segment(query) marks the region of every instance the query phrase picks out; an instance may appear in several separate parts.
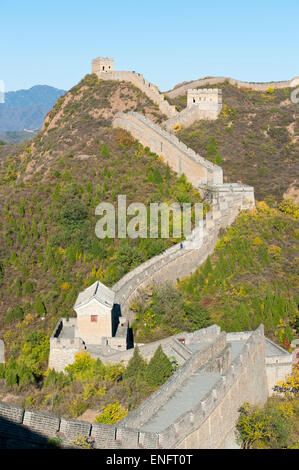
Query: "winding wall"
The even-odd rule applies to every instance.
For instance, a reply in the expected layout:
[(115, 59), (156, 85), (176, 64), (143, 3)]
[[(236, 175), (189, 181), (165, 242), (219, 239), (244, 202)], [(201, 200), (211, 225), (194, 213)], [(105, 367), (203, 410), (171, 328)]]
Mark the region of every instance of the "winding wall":
[(188, 180), (197, 188), (199, 183), (208, 184), (221, 184), (223, 181), (223, 173), (222, 168), (205, 159), (184, 144), (175, 136), (166, 131), (139, 113), (133, 112), (127, 113), (117, 113), (113, 121), (113, 127), (120, 127), (128, 131), (144, 146), (150, 148), (152, 152), (162, 156), (166, 163), (176, 172), (180, 175), (184, 173)]
[(169, 91), (165, 93), (168, 98), (174, 98), (182, 95), (186, 93), (188, 89), (192, 88), (191, 89), (203, 86), (209, 85), (213, 85), (226, 82), (239, 88), (244, 88), (251, 89), (255, 91), (266, 91), (270, 87), (275, 89), (286, 88), (291, 88), (295, 87), (299, 85), (299, 76), (287, 81), (258, 83), (252, 82), (247, 82), (241, 81), (227, 77), (209, 77), (200, 79), (184, 84), (180, 85)]

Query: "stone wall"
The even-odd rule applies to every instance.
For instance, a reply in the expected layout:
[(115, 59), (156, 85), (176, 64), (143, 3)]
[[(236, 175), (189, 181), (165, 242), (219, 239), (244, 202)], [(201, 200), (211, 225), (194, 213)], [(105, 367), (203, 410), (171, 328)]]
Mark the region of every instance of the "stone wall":
[[(184, 364), (191, 354), (189, 350), (178, 340), (183, 340), (186, 345), (191, 344), (192, 342), (201, 340), (205, 341), (214, 340), (220, 332), (220, 326), (215, 325), (196, 331), (192, 333), (182, 332), (172, 336), (146, 344), (137, 344), (141, 355), (148, 362), (153, 356), (159, 346), (161, 346), (165, 354), (169, 357), (174, 357), (180, 365)], [(122, 362), (126, 366), (134, 353), (134, 348), (114, 353), (110, 355), (102, 356), (90, 353), (91, 356), (95, 358), (99, 357), (104, 363), (115, 364)]]
[(5, 350), (4, 341), (2, 340), (0, 340), (0, 363), (5, 363)]
[(299, 76), (287, 81), (273, 82), (258, 83), (250, 82), (246, 82), (226, 77), (209, 77), (207, 78), (199, 79), (177, 87), (170, 91), (166, 92), (166, 96), (169, 98), (174, 98), (182, 95), (186, 93), (188, 89), (192, 89), (208, 85), (213, 85), (221, 83), (227, 82), (239, 88), (245, 88), (257, 91), (266, 91), (270, 87), (275, 89), (286, 88), (291, 88), (295, 87), (299, 85)]
[(180, 124), (181, 128), (190, 126), (196, 121), (204, 119), (205, 120), (213, 120), (217, 119), (218, 115), (218, 110), (206, 109), (202, 106), (197, 104), (194, 104), (189, 107), (184, 109), (177, 115), (163, 122), (162, 125), (164, 127), (170, 132), (174, 132), (174, 127)]
[(222, 110), (221, 109), (222, 101), (222, 90), (217, 88), (209, 88), (193, 89), (189, 88), (187, 91), (187, 107), (188, 107), (195, 103), (198, 104), (206, 104), (207, 108), (215, 106), (218, 111)]
[(267, 338), (267, 342), (273, 344), (277, 351), (277, 355), (266, 356), (266, 370), (268, 386), (268, 390), (269, 396), (274, 394), (273, 387), (280, 381), (285, 379), (292, 371), (292, 356), (286, 352), (283, 348), (281, 348), (276, 344)]
[(226, 333), (223, 332), (216, 336), (212, 343), (208, 344), (202, 349), (193, 354), (163, 385), (136, 409), (131, 412), (126, 418), (119, 422), (119, 426), (130, 427), (140, 427), (164, 404), (175, 391), (195, 370), (204, 365), (209, 361), (216, 358), (225, 349), (226, 343)]
[(145, 79), (142, 74), (137, 73), (128, 71), (115, 71), (111, 73), (107, 72), (101, 73), (94, 69), (97, 75), (100, 80), (111, 80), (124, 81), (129, 82), (136, 86), (150, 98), (155, 104), (159, 106), (160, 111), (164, 114), (169, 118), (177, 114), (175, 106), (170, 105), (164, 97), (159, 91), (157, 87)]
[(238, 410), (241, 404), (246, 401), (256, 404), (263, 405), (268, 398), (267, 381), (265, 370), (265, 351), (263, 331), (262, 326), (250, 335), (240, 354), (231, 364), (226, 372), (193, 410), (182, 416), (159, 436), (159, 442), (163, 447), (190, 448), (209, 448), (214, 449), (236, 447), (234, 432), (236, 422), (238, 418)]
[(199, 183), (206, 184), (221, 184), (223, 181), (223, 173), (222, 168), (206, 160), (184, 144), (176, 137), (155, 124), (150, 120), (135, 112), (117, 113), (113, 121), (113, 127), (120, 127), (130, 132), (143, 146), (148, 147), (154, 152), (162, 156), (166, 163), (176, 172), (180, 175), (184, 173), (188, 180), (197, 188)]
[(59, 320), (50, 339), (50, 351), (48, 369), (54, 368), (57, 371), (63, 371), (66, 366), (71, 363), (75, 361), (75, 354), (81, 350), (85, 350), (85, 346), (80, 338), (71, 339), (58, 337), (63, 327), (69, 327), (75, 325), (76, 319), (71, 318), (68, 320), (64, 318)]
[(92, 61), (92, 73), (100, 74), (103, 73), (110, 73), (114, 71), (114, 59), (110, 58), (99, 57), (93, 60)]

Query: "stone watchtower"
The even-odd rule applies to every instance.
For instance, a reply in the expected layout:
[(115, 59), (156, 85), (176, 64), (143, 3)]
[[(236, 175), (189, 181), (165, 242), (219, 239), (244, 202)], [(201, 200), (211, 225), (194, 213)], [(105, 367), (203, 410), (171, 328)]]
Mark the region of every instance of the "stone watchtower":
[(98, 57), (98, 58), (92, 60), (92, 73), (100, 74), (105, 73), (110, 73), (114, 71), (114, 60), (115, 59), (111, 58)]
[(115, 293), (103, 284), (97, 281), (79, 294), (74, 307), (77, 314), (77, 322), (75, 334), (75, 337), (79, 337), (87, 344), (96, 344), (100, 342), (102, 337), (112, 337), (112, 331), (113, 327), (112, 322), (112, 309), (113, 309)]
[(222, 104), (222, 90), (217, 88), (208, 88), (210, 89), (204, 88), (206, 89), (187, 89), (187, 107), (188, 107), (194, 104), (206, 105), (207, 107), (215, 105), (217, 106)]
[(187, 110), (192, 108), (197, 107), (198, 111), (198, 119), (217, 119), (218, 115), (222, 108), (222, 90), (217, 88), (206, 88), (202, 89), (187, 89)]

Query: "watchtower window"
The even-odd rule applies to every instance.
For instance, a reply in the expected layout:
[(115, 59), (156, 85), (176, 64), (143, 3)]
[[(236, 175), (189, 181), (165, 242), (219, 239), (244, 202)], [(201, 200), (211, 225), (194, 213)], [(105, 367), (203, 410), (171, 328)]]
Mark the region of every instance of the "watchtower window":
[(193, 103), (195, 103), (195, 98), (193, 98)]
[(91, 322), (97, 322), (98, 316), (96, 315), (91, 315)]
[(102, 70), (105, 70), (105, 66), (102, 66)]

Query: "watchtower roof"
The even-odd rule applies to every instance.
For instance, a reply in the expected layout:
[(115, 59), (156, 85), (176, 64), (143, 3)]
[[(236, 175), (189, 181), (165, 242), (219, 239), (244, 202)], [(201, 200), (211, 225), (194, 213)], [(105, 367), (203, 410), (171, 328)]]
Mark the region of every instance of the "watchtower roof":
[(83, 291), (79, 293), (75, 304), (73, 309), (79, 308), (91, 301), (89, 300), (95, 299), (105, 306), (112, 308), (114, 304), (115, 292), (111, 289), (107, 287), (99, 281), (97, 281)]

